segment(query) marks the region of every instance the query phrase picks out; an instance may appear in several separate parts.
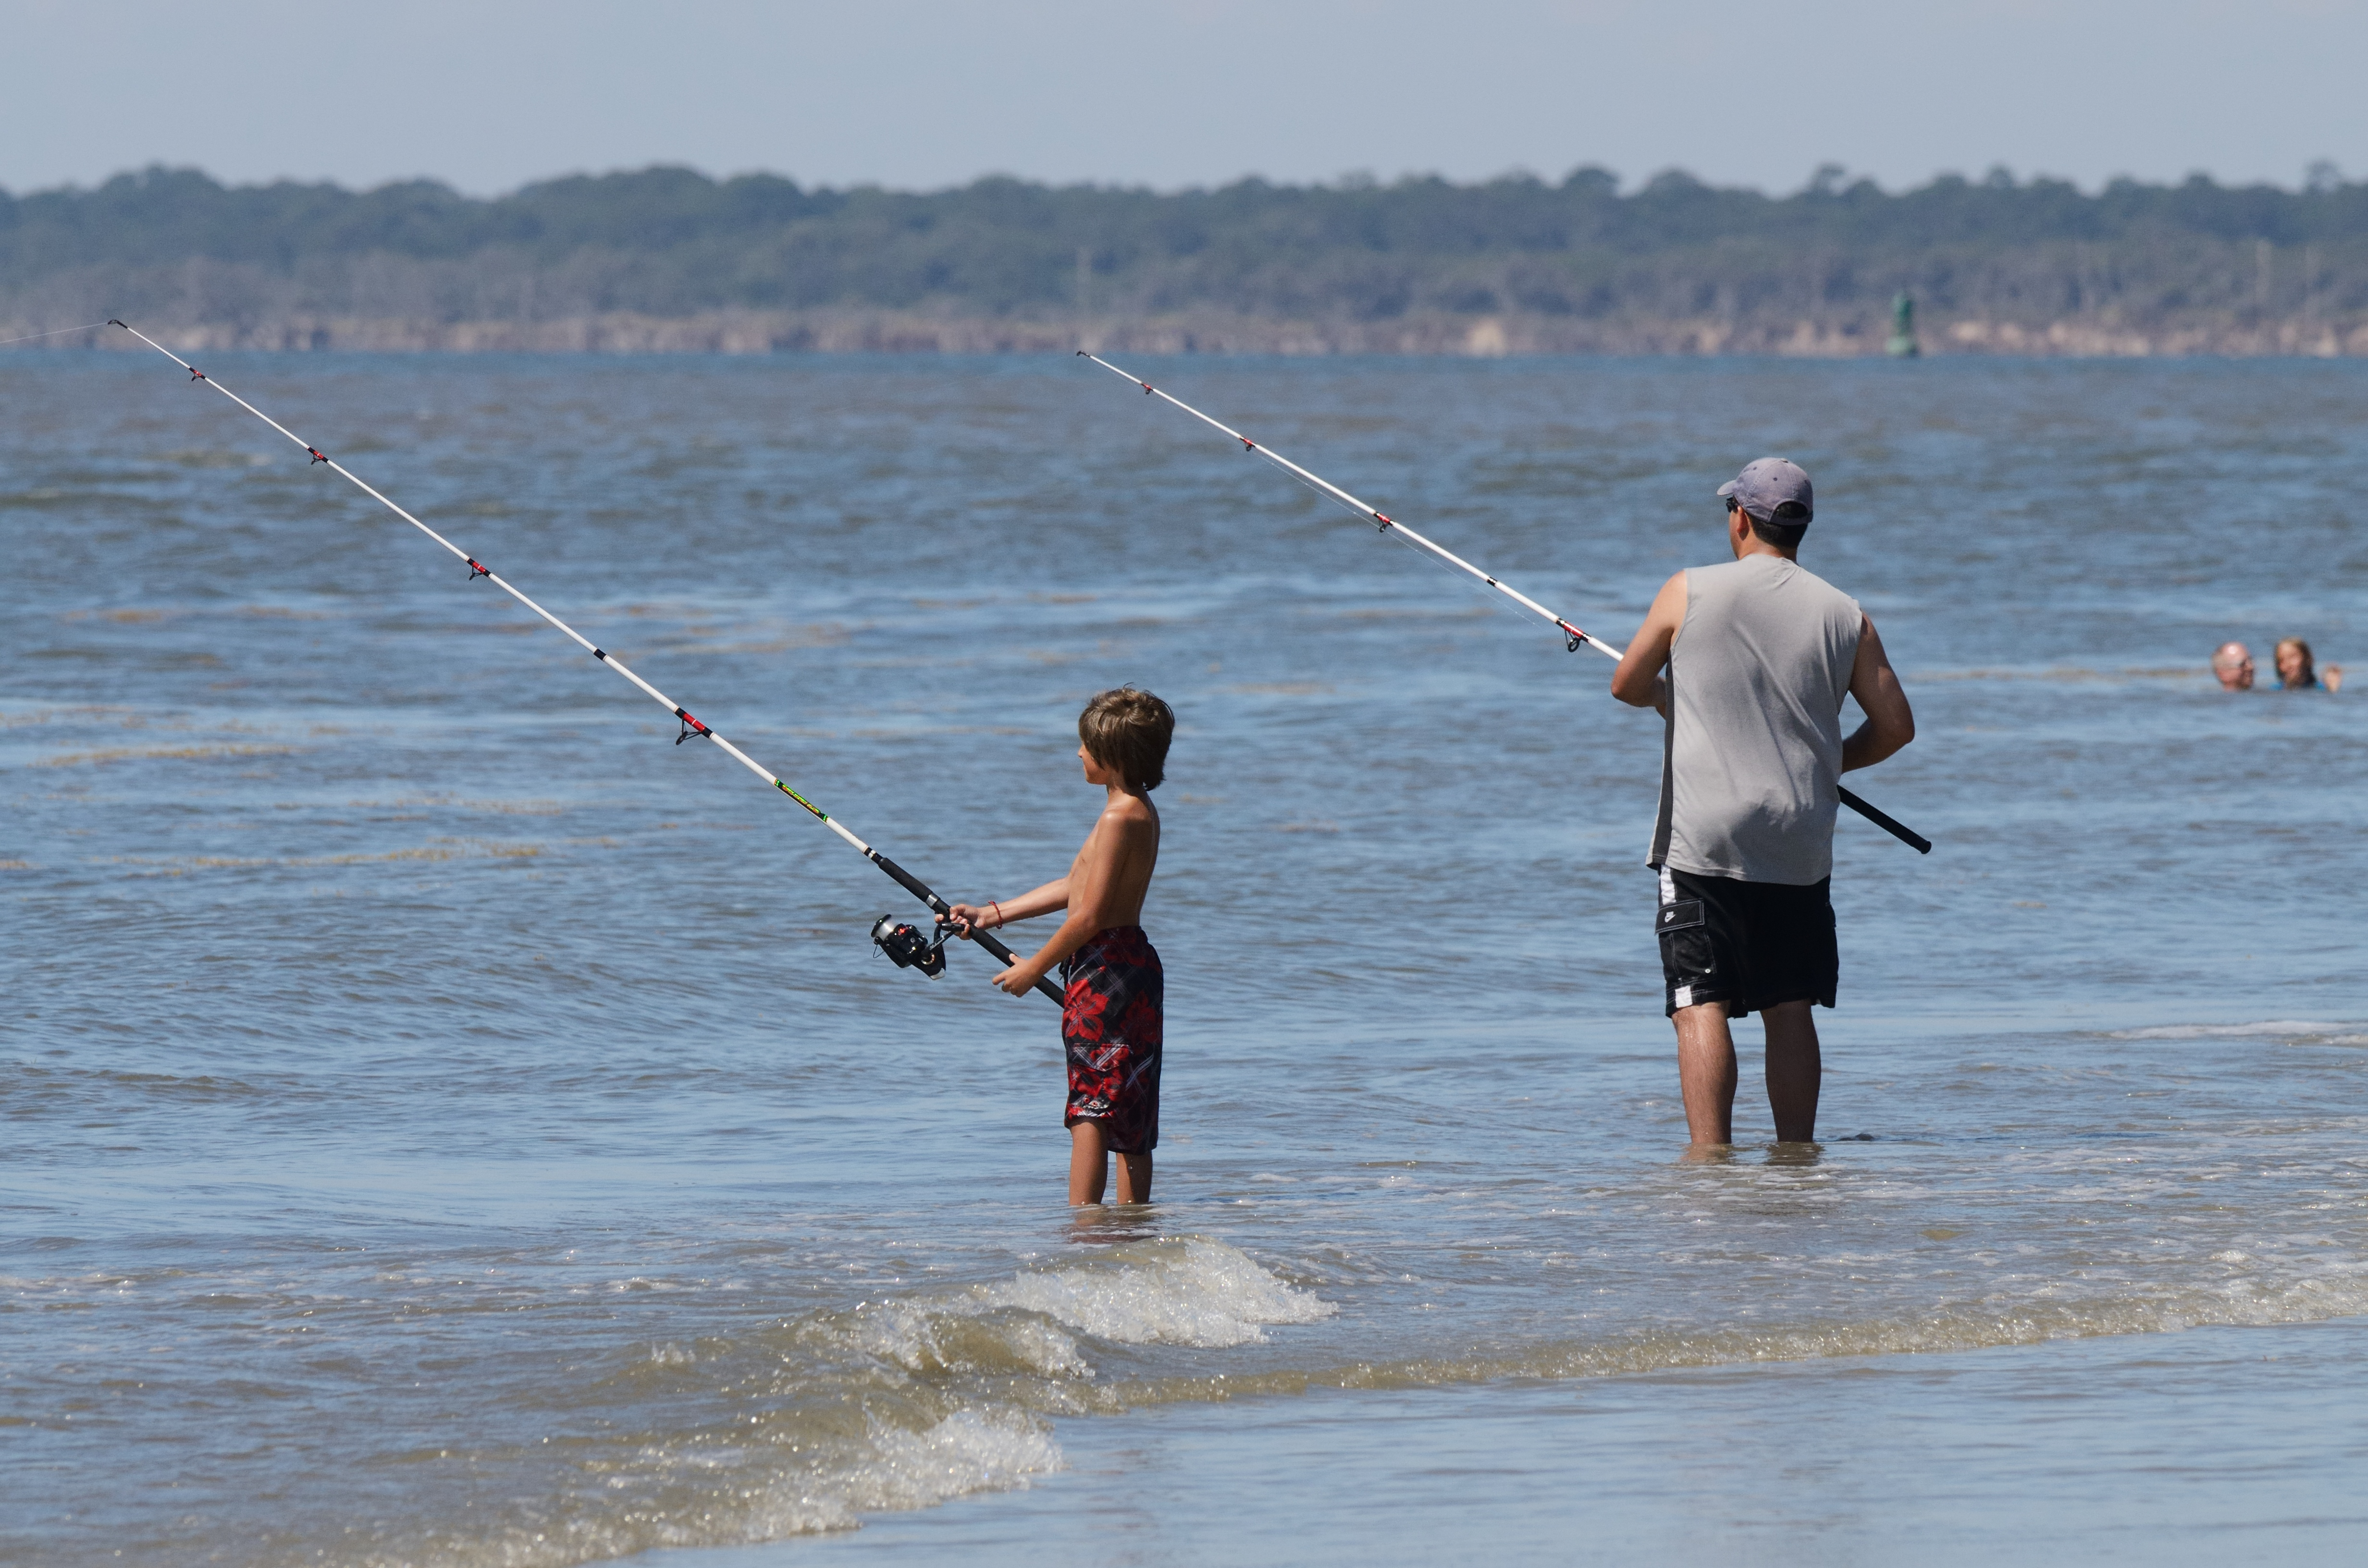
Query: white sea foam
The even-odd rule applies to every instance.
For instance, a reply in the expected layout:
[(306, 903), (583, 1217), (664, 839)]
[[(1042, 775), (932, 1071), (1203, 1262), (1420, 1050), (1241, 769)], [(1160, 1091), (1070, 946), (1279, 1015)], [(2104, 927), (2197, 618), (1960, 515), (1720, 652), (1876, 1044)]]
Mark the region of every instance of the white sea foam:
[(1267, 1326), (1315, 1322), (1335, 1313), (1334, 1304), (1290, 1285), (1235, 1247), (1211, 1239), (1156, 1241), (1110, 1249), (1087, 1261), (1027, 1271), (961, 1290), (872, 1301), (850, 1313), (825, 1313), (805, 1321), (797, 1334), (850, 1348), (922, 1379), (951, 1374), (1022, 1375), (1061, 1381), (1090, 1380), (1096, 1373), (1077, 1335), (1115, 1343), (1217, 1348), (1265, 1341)]
[(983, 1306), (1020, 1308), (1043, 1314), (1070, 1328), (1111, 1342), (1219, 1347), (1265, 1341), (1265, 1326), (1314, 1322), (1334, 1314), (1337, 1307), (1310, 1292), (1292, 1288), (1238, 1250), (1223, 1243), (1197, 1238), (1121, 1249), (1110, 1261), (1022, 1273), (1005, 1282), (973, 1288), (970, 1297)]
[(1047, 1428), (1019, 1415), (962, 1411), (923, 1432), (882, 1431), (873, 1434), (874, 1460), (856, 1471), (847, 1483), (849, 1501), (861, 1510), (916, 1508), (980, 1491), (1011, 1489), (1026, 1485), (1030, 1477), (1065, 1469), (1064, 1453)]
[(1049, 1377), (1088, 1378), (1093, 1372), (1074, 1338), (1056, 1325), (1035, 1317), (991, 1324), (979, 1322), (979, 1304), (969, 1296), (951, 1299), (890, 1301), (868, 1307), (837, 1331), (861, 1349), (914, 1373), (975, 1372), (1000, 1374), (1020, 1371)]
[(833, 1473), (780, 1483), (757, 1500), (746, 1515), (722, 1531), (685, 1531), (670, 1544), (710, 1545), (734, 1540), (757, 1541), (859, 1528), (862, 1514), (926, 1508), (973, 1493), (1025, 1488), (1032, 1477), (1066, 1468), (1060, 1445), (1042, 1425), (1016, 1414), (960, 1411), (921, 1432), (874, 1425), (866, 1454)]
[[(863, 1514), (924, 1508), (971, 1494), (1026, 1487), (1032, 1477), (1066, 1468), (1062, 1449), (1042, 1424), (1015, 1413), (965, 1411), (916, 1431), (875, 1421), (866, 1437), (814, 1469), (803, 1469), (752, 1485), (734, 1480), (766, 1460), (762, 1447), (689, 1449), (661, 1445), (643, 1450), (634, 1465), (609, 1476), (609, 1486), (643, 1502), (505, 1530), (487, 1538), (431, 1534), (427, 1542), (390, 1551), (366, 1548), (346, 1559), (367, 1568), (393, 1568), (428, 1562), (468, 1568), (559, 1568), (653, 1550), (752, 1543), (859, 1528)], [(641, 1486), (654, 1482), (662, 1489), (656, 1507)]]

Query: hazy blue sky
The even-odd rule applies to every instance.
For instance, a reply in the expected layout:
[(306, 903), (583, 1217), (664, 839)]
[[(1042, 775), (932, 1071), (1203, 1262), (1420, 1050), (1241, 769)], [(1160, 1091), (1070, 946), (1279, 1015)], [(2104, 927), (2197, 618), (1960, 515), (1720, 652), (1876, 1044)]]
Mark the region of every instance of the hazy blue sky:
[(1952, 6), (1857, 0), (1009, 0), (1006, 3), (503, 0), (359, 5), (325, 0), (5, 0), (7, 85), (0, 99), (0, 185), (18, 193), (165, 161), (244, 182), (285, 176), (362, 184), (427, 175), (483, 194), (555, 174), (677, 161), (718, 174), (768, 168), (811, 183), (938, 187), (989, 172), (1180, 187), (1257, 174), (1287, 181), (1429, 170), (1465, 179), (1523, 167), (1551, 176), (1596, 162), (1634, 182), (1673, 165), (1716, 181), (1791, 190), (1829, 159), (1893, 187), (2000, 164), (2096, 184), (2116, 174), (2296, 183), (2312, 159), (2367, 176), (2368, 0), (1962, 0)]

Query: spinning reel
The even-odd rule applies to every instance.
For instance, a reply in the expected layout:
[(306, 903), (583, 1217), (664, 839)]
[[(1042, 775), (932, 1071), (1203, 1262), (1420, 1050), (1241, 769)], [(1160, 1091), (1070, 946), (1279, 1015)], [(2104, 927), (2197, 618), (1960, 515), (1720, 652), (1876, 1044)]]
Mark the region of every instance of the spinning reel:
[(946, 961), (944, 949), (949, 934), (941, 927), (935, 941), (931, 943), (913, 923), (898, 920), (892, 915), (884, 915), (876, 921), (871, 934), (873, 943), (900, 968), (916, 968), (923, 975), (933, 978), (943, 972)]

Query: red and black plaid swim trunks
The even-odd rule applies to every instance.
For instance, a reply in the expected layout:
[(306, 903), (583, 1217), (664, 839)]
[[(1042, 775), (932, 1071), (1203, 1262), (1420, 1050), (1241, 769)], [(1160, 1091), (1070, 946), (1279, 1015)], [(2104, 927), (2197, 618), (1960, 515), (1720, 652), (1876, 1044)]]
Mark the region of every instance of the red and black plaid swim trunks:
[(1068, 1083), (1064, 1127), (1085, 1119), (1102, 1123), (1107, 1148), (1118, 1153), (1147, 1153), (1156, 1147), (1163, 1038), (1164, 978), (1160, 959), (1139, 926), (1108, 927), (1088, 939), (1063, 966), (1066, 988), (1063, 1024)]

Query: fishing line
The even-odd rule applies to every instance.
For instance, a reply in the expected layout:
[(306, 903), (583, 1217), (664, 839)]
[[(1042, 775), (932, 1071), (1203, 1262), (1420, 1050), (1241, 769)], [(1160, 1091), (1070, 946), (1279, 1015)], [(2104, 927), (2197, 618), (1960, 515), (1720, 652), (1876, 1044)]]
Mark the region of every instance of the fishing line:
[(0, 340), (0, 347), (76, 332), (88, 331), (106, 325), (118, 324), (111, 322), (101, 322), (80, 326), (58, 329)]
[[(472, 582), (482, 578), (493, 584), (665, 708), (680, 722), (676, 745), (696, 736), (709, 741), (804, 809), (930, 909), (944, 926), (951, 906), (922, 881), (871, 846), (715, 731), (477, 559), (231, 390), (120, 319), (101, 324), (119, 326), (188, 371), (192, 381), (207, 383), (303, 449), (313, 464), (325, 465), (465, 563)], [(872, 940), (900, 967), (913, 967), (932, 977), (943, 971), (945, 935), (932, 944), (913, 926), (882, 915), (872, 930)], [(973, 927), (969, 937), (1008, 966), (1018, 961), (1013, 952), (996, 938)], [(1041, 977), (1035, 988), (1059, 1004), (1064, 1002), (1063, 992)]]
[[(1317, 496), (1338, 506), (1363, 521), (1369, 522), (1372, 519), (1365, 511), (1343, 499), (1340, 494), (1286, 465), (1284, 471), (1289, 477)], [(1455, 577), (1454, 569), (1424, 551), (1404, 537), (1401, 528), (1381, 529), (1383, 536), (1406, 550), (1428, 567)], [(1500, 613), (1500, 607), (1484, 597), (1480, 602), (1485, 612), (1493, 618)]]
[[(1469, 582), (1459, 574), (1454, 568), (1421, 549), (1411, 540), (1404, 537), (1401, 529), (1394, 528), (1382, 533), (1381, 537), (1391, 540), (1397, 547), (1406, 550), (1411, 556), (1429, 569), (1437, 571), (1457, 584), (1459, 590), (1469, 587)], [(1479, 612), (1494, 619), (1505, 614), (1504, 607), (1484, 594), (1474, 601)]]
[[(1190, 404), (1086, 349), (1076, 353), (1126, 380), (1241, 444), (1245, 451), (1259, 455), (1302, 482), (1336, 500), (1387, 535), (1392, 532), (1506, 596), (1562, 631), (1569, 652), (1589, 645), (1616, 662), (1624, 656), (1622, 649), (1587, 632), (1515, 588), (1334, 484)], [(1930, 852), (1931, 843), (1847, 789), (1839, 789), (1839, 801), (1923, 854)]]

